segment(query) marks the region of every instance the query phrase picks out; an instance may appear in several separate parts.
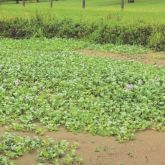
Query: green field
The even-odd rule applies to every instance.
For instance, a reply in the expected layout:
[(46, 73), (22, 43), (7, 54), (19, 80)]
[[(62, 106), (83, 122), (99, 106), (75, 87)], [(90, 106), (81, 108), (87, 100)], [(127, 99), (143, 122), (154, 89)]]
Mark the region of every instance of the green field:
[(46, 17), (50, 17), (50, 16), (58, 18), (71, 18), (76, 20), (91, 21), (96, 21), (103, 20), (110, 23), (114, 22), (119, 23), (131, 23), (139, 21), (144, 21), (149, 23), (154, 22), (165, 22), (165, 4), (164, 0), (136, 0), (134, 4), (129, 4), (126, 2), (125, 8), (124, 12), (121, 12), (120, 5), (120, 1), (118, 0), (98, 0), (94, 1), (88, 0), (86, 2), (86, 9), (82, 9), (81, 6), (81, 0), (60, 0), (58, 1), (54, 1), (54, 6), (51, 10), (48, 2), (34, 3), (27, 3), (25, 8), (20, 3), (19, 5), (12, 3), (14, 4), (2, 3), (0, 6), (0, 18), (4, 18), (5, 17), (9, 18), (16, 17), (30, 17), (35, 14), (38, 13), (42, 15), (46, 15)]

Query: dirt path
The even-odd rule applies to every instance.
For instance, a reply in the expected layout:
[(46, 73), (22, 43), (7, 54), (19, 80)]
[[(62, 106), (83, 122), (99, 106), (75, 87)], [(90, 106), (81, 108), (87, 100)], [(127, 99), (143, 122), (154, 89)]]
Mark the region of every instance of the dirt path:
[(116, 54), (108, 52), (92, 50), (79, 50), (79, 53), (83, 55), (86, 55), (100, 57), (107, 57), (118, 60), (133, 60), (141, 62), (145, 64), (157, 65), (161, 66), (165, 66), (165, 52), (151, 53), (149, 53), (141, 55), (132, 55), (120, 54)]
[(69, 133), (64, 130), (59, 131), (61, 132), (46, 134), (50, 137), (56, 138), (58, 139), (62, 139), (64, 138), (70, 141), (77, 141), (80, 145), (79, 153), (82, 157), (84, 160), (84, 164), (87, 165), (119, 165), (124, 162), (124, 165), (143, 165), (147, 164), (154, 165), (165, 165), (165, 133), (163, 133), (152, 131), (148, 131), (142, 132), (137, 134), (135, 138), (137, 140), (130, 141), (122, 144), (118, 142), (112, 137), (107, 137), (93, 136), (89, 134), (80, 134), (74, 135), (73, 133)]
[[(84, 134), (82, 133), (76, 134), (69, 132), (68, 133), (65, 129), (61, 129), (57, 132), (46, 132), (42, 139), (47, 137), (59, 140), (63, 140), (63, 139), (67, 140), (71, 142), (77, 142), (81, 145), (77, 153), (84, 159), (84, 165), (165, 165), (165, 132), (160, 132), (149, 130), (142, 132), (137, 133), (134, 140), (123, 143), (118, 142), (112, 137), (107, 137), (95, 136), (88, 134)], [(26, 154), (17, 160), (16, 162), (20, 163), (23, 165), (29, 165), (36, 164), (37, 156), (36, 152)], [(31, 137), (36, 135), (32, 133), (23, 133), (17, 132), (17, 134), (24, 136), (29, 136)], [(0, 135), (4, 134), (4, 129), (0, 127)]]

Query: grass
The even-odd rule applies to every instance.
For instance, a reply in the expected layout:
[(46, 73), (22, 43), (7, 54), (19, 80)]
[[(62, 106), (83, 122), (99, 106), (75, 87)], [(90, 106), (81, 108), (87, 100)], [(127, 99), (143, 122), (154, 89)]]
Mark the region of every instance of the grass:
[(33, 16), (37, 13), (36, 12), (42, 15), (46, 15), (48, 17), (52, 16), (53, 17), (57, 17), (58, 19), (62, 18), (70, 18), (81, 21), (81, 20), (86, 21), (91, 21), (89, 22), (103, 20), (106, 22), (115, 23), (133, 23), (137, 22), (142, 21), (150, 23), (156, 23), (163, 22), (164, 24), (165, 16), (165, 10), (164, 12), (165, 5), (164, 0), (156, 0), (158, 1), (153, 0), (147, 1), (149, 0), (139, 0), (137, 1), (133, 4), (129, 4), (126, 2), (125, 8), (124, 12), (121, 12), (120, 6), (120, 2), (115, 0), (101, 0), (103, 1), (97, 0), (95, 1), (87, 0), (87, 5), (86, 9), (82, 9), (81, 6), (81, 1), (73, 0), (72, 1), (66, 0), (60, 0), (54, 2), (54, 7), (50, 10), (48, 2), (34, 3), (27, 3), (26, 7), (23, 7), (22, 4), (17, 5), (17, 4), (2, 3), (0, 6), (0, 18), (25, 17), (29, 17)]
[[(136, 131), (151, 128), (162, 130), (165, 128), (165, 93), (165, 76), (165, 68), (158, 68), (151, 66), (145, 66), (137, 62), (116, 61), (106, 58), (98, 58), (82, 56), (68, 48), (66, 42), (56, 43), (56, 40), (51, 40), (49, 45), (49, 40), (46, 40), (44, 45), (37, 48), (34, 40), (28, 40), (25, 42), (27, 46), (17, 40), (11, 40), (1, 39), (0, 50), (0, 67), (1, 71), (0, 76), (0, 125), (17, 125), (16, 129), (20, 129), (19, 125), (21, 125), (22, 129), (34, 126), (39, 123), (44, 127), (50, 130), (56, 130), (61, 126), (70, 131), (81, 132), (87, 132), (104, 136), (114, 136), (120, 141), (131, 139)], [(57, 48), (60, 45), (63, 50)]]

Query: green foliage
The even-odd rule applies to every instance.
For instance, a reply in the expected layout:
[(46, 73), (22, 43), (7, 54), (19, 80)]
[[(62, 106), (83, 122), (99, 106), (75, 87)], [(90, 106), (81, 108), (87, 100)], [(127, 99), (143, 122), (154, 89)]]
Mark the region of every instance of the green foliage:
[(76, 156), (76, 151), (77, 147), (78, 147), (76, 143), (72, 145), (68, 144), (70, 143), (64, 140), (61, 140), (61, 141), (54, 144), (54, 142), (50, 141), (45, 141), (43, 145), (44, 147), (39, 152), (39, 162), (44, 163), (48, 162), (51, 163), (56, 164), (54, 165), (63, 164), (69, 165), (72, 164), (79, 164), (83, 163), (79, 161), (82, 159)]
[(134, 55), (147, 53), (149, 50), (141, 46), (132, 45), (128, 45), (108, 44), (95, 44), (88, 41), (86, 41), (71, 39), (52, 38), (52, 39), (41, 38), (39, 39), (34, 38), (32, 39), (15, 40), (13, 43), (13, 39), (1, 39), (0, 42), (0, 48), (7, 49), (12, 49), (17, 51), (21, 49), (26, 50), (40, 51), (41, 50), (47, 51), (49, 52), (66, 50), (69, 51), (78, 51), (82, 49), (104, 51), (115, 53), (126, 54)]
[(163, 50), (165, 50), (165, 28), (162, 26), (158, 26), (160, 27), (155, 28), (153, 33), (152, 34), (149, 39), (149, 46), (154, 49), (158, 51)]
[(41, 145), (41, 143), (40, 139), (36, 138), (37, 139), (32, 139), (28, 137), (25, 138), (20, 136), (17, 136), (7, 133), (5, 134), (4, 134), (1, 140), (0, 147), (0, 153), (3, 154), (9, 158), (16, 158), (22, 156), (24, 153), (29, 152), (37, 148)]
[(44, 36), (48, 38), (56, 37), (69, 38), (75, 38), (79, 39), (89, 35), (93, 32), (94, 28), (92, 25), (90, 25), (80, 22), (73, 22), (73, 20), (69, 20), (65, 19), (67, 20), (57, 20), (51, 21), (46, 23), (43, 28), (44, 30)]
[(96, 50), (107, 51), (109, 52), (121, 54), (133, 55), (137, 56), (135, 55), (141, 54), (141, 55), (146, 53), (150, 50), (141, 46), (133, 45), (126, 45), (110, 44), (91, 44), (87, 46), (86, 49)]
[(148, 42), (148, 37), (151, 35), (152, 29), (151, 25), (147, 25), (143, 24), (140, 23), (140, 24), (131, 26), (127, 24), (124, 26), (122, 25), (110, 26), (106, 24), (107, 25), (102, 25), (98, 27), (98, 28), (94, 33), (93, 40), (97, 42), (98, 43), (105, 43), (122, 44), (131, 44), (144, 45), (146, 46)]
[(0, 28), (1, 36), (4, 36), (14, 38), (28, 38), (33, 35), (33, 30), (28, 21), (29, 20), (25, 20), (17, 18), (16, 19), (7, 21), (8, 22), (0, 22)]
[(46, 139), (42, 140), (36, 137), (37, 138), (23, 137), (8, 133), (6, 133), (1, 137), (0, 148), (0, 154), (4, 155), (6, 156), (0, 156), (0, 161), (1, 165), (15, 165), (7, 158), (17, 158), (23, 155), (28, 152), (35, 150), (39, 151), (38, 152), (38, 162), (43, 163), (49, 163), (54, 165), (66, 164), (70, 165), (74, 163), (76, 164), (80, 164), (82, 163), (82, 159), (77, 156), (76, 151), (78, 147), (77, 143), (70, 144), (70, 143), (64, 140), (59, 141), (55, 141), (50, 139)]
[(121, 141), (132, 138), (135, 131), (149, 128), (153, 128), (161, 130), (165, 128), (165, 91), (165, 68), (157, 68), (150, 66), (145, 66), (136, 62), (114, 61), (110, 59), (102, 58), (85, 57), (64, 48), (63, 51), (47, 51), (46, 45), (37, 50), (30, 39), (27, 49), (13, 49), (20, 42), (12, 40), (12, 46), (8, 43), (0, 45), (0, 67), (1, 71), (0, 78), (0, 124), (9, 124), (18, 122), (24, 125), (32, 124), (37, 122), (51, 130), (56, 130), (60, 125), (71, 131), (84, 131), (104, 136), (108, 136), (112, 135), (117, 137)]
[(148, 24), (140, 23), (131, 25), (127, 24), (123, 25), (117, 24), (119, 25), (111, 25), (103, 23), (92, 23), (78, 22), (71, 20), (61, 20), (51, 19), (45, 22), (41, 16), (36, 15), (36, 17), (29, 19), (20, 19), (0, 20), (0, 36), (3, 37), (16, 38), (18, 39), (36, 37), (44, 37), (49, 38), (56, 37), (67, 38), (84, 39), (93, 42), (101, 44), (105, 43), (112, 44), (118, 44), (140, 45), (152, 48), (156, 50), (165, 50), (164, 38), (164, 34), (165, 28), (164, 24)]
[(11, 162), (8, 158), (0, 155), (0, 164), (3, 165), (15, 165), (15, 164)]

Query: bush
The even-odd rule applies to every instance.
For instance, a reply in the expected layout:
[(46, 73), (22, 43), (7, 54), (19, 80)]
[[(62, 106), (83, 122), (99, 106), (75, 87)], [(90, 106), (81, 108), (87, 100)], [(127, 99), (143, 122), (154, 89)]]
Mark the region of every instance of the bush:
[(119, 26), (111, 27), (107, 25), (101, 25), (103, 26), (98, 26), (98, 27), (93, 33), (91, 36), (91, 39), (97, 43), (111, 43), (113, 44), (120, 43), (120, 42), (119, 38), (121, 33), (120, 34), (120, 30)]
[(22, 19), (17, 19), (19, 18), (13, 19), (0, 21), (0, 36), (3, 37), (17, 38), (17, 39), (21, 38), (40, 37), (45, 37), (50, 38), (55, 37), (68, 38), (87, 39), (97, 43), (127, 44), (134, 45), (140, 45), (144, 46), (149, 47), (155, 50), (165, 50), (165, 25), (161, 24), (153, 25), (142, 23), (130, 25), (113, 25), (102, 23), (103, 24), (95, 23), (95, 24), (80, 22), (76, 22), (72, 20), (63, 20), (51, 19), (45, 23), (43, 18), (38, 15), (30, 20)]
[(0, 21), (0, 36), (5, 37), (13, 38), (17, 39), (24, 38), (29, 38), (33, 36), (33, 30), (31, 24), (27, 21), (29, 20), (25, 20), (16, 18), (16, 19), (4, 21)]
[(159, 25), (161, 26), (157, 27), (154, 29), (152, 34), (149, 39), (149, 47), (154, 49), (155, 50), (160, 51), (162, 51), (160, 50), (165, 51), (165, 26), (163, 26)]
[(51, 38), (57, 36), (55, 37), (70, 38), (77, 38), (79, 39), (84, 37), (85, 36), (91, 35), (89, 34), (94, 31), (94, 30), (93, 26), (90, 26), (86, 24), (82, 23), (76, 23), (71, 20), (65, 20), (59, 21), (55, 20), (50, 22), (45, 25), (44, 24), (44, 29), (45, 35), (46, 37)]
[(124, 44), (134, 44), (138, 45), (139, 44), (145, 46), (147, 45), (150, 34), (151, 36), (152, 31), (152, 27), (149, 25), (143, 24), (139, 24), (141, 25), (134, 25), (130, 27), (129, 26), (124, 28), (122, 31), (121, 37), (121, 41), (122, 40)]

